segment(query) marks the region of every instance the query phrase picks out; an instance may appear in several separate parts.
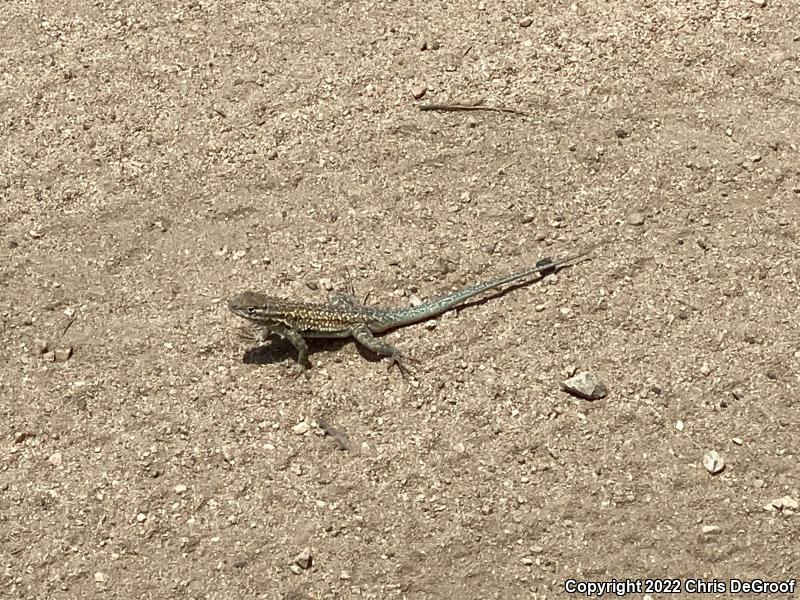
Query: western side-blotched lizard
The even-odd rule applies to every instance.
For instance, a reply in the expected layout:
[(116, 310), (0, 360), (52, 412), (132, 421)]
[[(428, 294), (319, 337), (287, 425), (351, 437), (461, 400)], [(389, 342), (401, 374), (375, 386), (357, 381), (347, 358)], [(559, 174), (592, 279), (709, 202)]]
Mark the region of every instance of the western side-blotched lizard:
[(273, 333), (283, 337), (295, 347), (298, 353), (299, 374), (309, 367), (308, 350), (305, 338), (353, 338), (364, 347), (381, 356), (389, 357), (389, 366), (396, 364), (403, 370), (408, 359), (394, 347), (372, 335), (433, 318), (464, 303), (468, 300), (486, 291), (540, 274), (545, 274), (576, 263), (586, 256), (588, 251), (555, 261), (549, 258), (542, 259), (533, 267), (476, 284), (409, 308), (384, 308), (368, 306), (358, 302), (351, 294), (333, 294), (326, 305), (284, 299), (248, 290), (228, 300), (228, 307), (235, 314), (255, 324), (261, 330), (255, 338), (261, 346)]

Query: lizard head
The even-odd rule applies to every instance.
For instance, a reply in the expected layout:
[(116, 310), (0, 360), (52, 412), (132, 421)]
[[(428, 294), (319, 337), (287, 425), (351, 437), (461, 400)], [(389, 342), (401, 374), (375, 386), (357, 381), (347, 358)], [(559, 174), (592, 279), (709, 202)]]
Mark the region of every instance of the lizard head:
[(271, 296), (251, 291), (245, 291), (229, 299), (227, 303), (229, 310), (238, 316), (252, 321), (261, 322), (268, 320), (272, 317), (279, 316), (280, 311), (278, 307), (279, 300)]

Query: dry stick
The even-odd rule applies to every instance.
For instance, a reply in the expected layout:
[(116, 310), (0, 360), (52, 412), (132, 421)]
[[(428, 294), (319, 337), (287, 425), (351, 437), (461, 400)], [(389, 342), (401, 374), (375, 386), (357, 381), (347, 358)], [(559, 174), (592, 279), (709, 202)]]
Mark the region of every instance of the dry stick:
[(419, 106), (419, 111), (481, 111), (479, 110), (515, 114), (523, 116), (529, 116), (529, 114), (515, 109), (508, 108), (479, 105), (449, 104), (428, 104)]
[(61, 335), (62, 338), (65, 335), (67, 331), (75, 321), (77, 319), (77, 315), (74, 315), (69, 321), (63, 329)]

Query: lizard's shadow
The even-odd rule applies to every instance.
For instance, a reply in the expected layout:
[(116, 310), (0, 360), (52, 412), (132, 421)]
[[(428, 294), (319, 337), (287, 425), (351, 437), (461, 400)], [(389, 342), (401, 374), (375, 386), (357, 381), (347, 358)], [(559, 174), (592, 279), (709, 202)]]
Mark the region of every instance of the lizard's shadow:
[[(290, 343), (279, 336), (273, 336), (268, 345), (251, 348), (245, 352), (241, 361), (245, 364), (268, 365), (283, 363), (288, 360), (293, 363), (297, 358), (297, 351)], [(348, 344), (352, 344), (361, 357), (370, 362), (376, 363), (381, 361), (384, 357), (372, 352), (349, 338), (306, 338), (309, 359), (319, 351), (338, 351)]]
[[(247, 350), (242, 359), (242, 363), (262, 365), (283, 363), (287, 360), (294, 362), (297, 358), (297, 352), (291, 343), (276, 335), (271, 337), (268, 345), (254, 347)], [(320, 350), (327, 350), (336, 351), (352, 341), (348, 339), (306, 338), (309, 359)]]

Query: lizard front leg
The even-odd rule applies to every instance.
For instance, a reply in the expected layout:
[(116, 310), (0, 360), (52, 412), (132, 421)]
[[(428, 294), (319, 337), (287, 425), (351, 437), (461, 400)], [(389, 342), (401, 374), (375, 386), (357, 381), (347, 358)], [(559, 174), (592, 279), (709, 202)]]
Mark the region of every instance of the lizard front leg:
[(388, 357), (389, 359), (389, 368), (396, 364), (404, 376), (409, 370), (406, 364), (410, 360), (394, 347), (380, 339), (374, 337), (372, 333), (366, 324), (362, 323), (352, 327), (351, 335), (359, 344), (378, 355)]
[(305, 340), (297, 330), (289, 327), (271, 327), (271, 332), (279, 335), (288, 341), (294, 346), (298, 353), (297, 361), (298, 365), (298, 369), (295, 378), (304, 373), (311, 366), (308, 357), (308, 348)]

